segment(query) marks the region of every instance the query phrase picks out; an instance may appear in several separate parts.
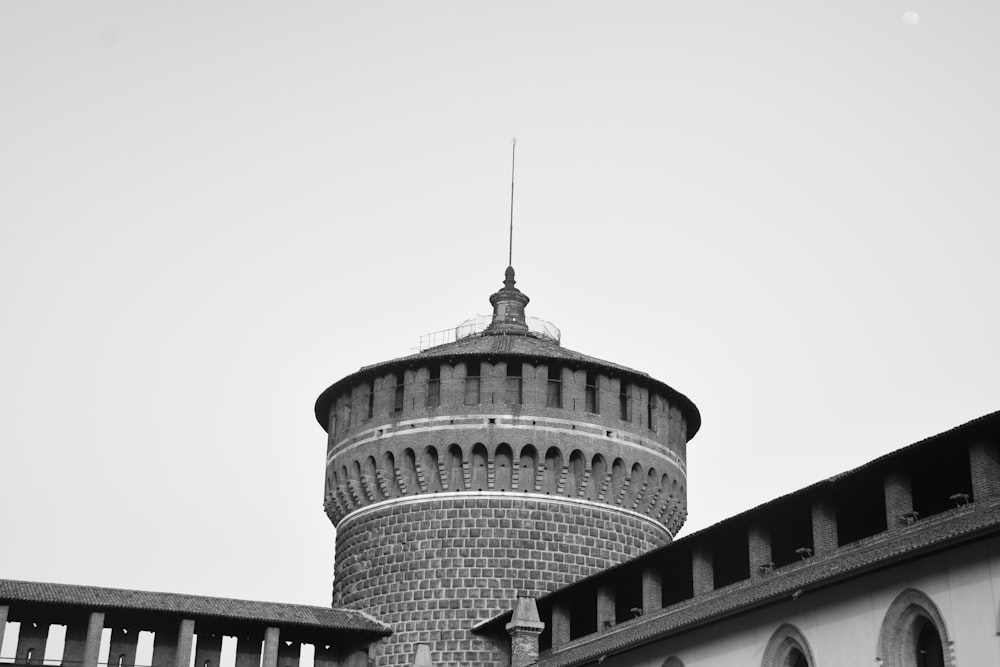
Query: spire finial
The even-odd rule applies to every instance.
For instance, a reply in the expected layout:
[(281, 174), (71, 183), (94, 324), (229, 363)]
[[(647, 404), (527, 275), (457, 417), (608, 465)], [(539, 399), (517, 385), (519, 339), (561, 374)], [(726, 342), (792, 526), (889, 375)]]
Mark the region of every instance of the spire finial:
[(516, 136), (512, 140), (512, 159), (511, 182), (510, 222), (509, 235), (509, 248), (508, 267), (512, 266), (512, 248), (513, 226), (513, 213), (514, 191), (514, 170), (515, 164)]

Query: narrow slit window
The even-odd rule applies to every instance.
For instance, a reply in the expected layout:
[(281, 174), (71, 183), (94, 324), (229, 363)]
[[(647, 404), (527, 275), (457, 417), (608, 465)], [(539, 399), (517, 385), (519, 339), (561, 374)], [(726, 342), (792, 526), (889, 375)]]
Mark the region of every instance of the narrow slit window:
[(630, 416), (631, 386), (622, 381), (619, 397), (620, 419), (624, 421), (630, 421)]
[(474, 361), (467, 364), (467, 374), (465, 382), (465, 388), (464, 403), (467, 405), (478, 405), (480, 402), (481, 362)]
[(546, 406), (552, 408), (562, 408), (562, 384), (561, 377), (562, 369), (557, 366), (549, 366), (548, 370), (547, 391)]
[(375, 390), (375, 382), (373, 378), (370, 388), (367, 401), (367, 414), (366, 419), (372, 419), (374, 414)]
[(426, 407), (436, 407), (440, 405), (440, 366), (435, 366), (430, 369), (430, 375), (428, 383), (426, 402)]
[(585, 411), (591, 413), (599, 413), (598, 390), (597, 383), (598, 385), (597, 373), (589, 371), (586, 374), (585, 397)]
[(655, 410), (657, 398), (652, 394), (650, 394), (647, 404), (647, 420), (648, 428), (654, 432), (657, 430)]
[(523, 394), (523, 381), (522, 377), (523, 367), (522, 363), (518, 362), (508, 362), (505, 390), (505, 403), (509, 405), (518, 405), (522, 404)]

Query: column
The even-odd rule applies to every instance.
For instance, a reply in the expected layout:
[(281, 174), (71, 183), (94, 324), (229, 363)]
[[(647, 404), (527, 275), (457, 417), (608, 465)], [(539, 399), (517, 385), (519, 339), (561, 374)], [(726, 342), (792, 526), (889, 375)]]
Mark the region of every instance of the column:
[(706, 546), (698, 546), (693, 550), (692, 559), (693, 590), (695, 597), (709, 593), (714, 590), (714, 574), (712, 554)]
[(553, 605), (552, 614), (552, 648), (557, 649), (569, 642), (570, 638), (570, 611), (568, 603), (564, 601), (558, 601)]
[(972, 484), (972, 498), (975, 503), (1000, 497), (1000, 453), (996, 442), (991, 442), (981, 439), (977, 439), (970, 444), (969, 449), (970, 468)]
[(545, 625), (540, 621), (535, 600), (525, 596), (519, 596), (511, 621), (505, 627), (511, 638), (511, 667), (529, 667), (537, 663), (539, 652), (539, 636)]
[(615, 591), (610, 583), (603, 583), (598, 587), (596, 604), (597, 606), (597, 632), (601, 633), (606, 631), (614, 626), (616, 621), (615, 605)]
[(748, 535), (748, 543), (750, 574), (753, 580), (770, 573), (773, 567), (771, 549), (770, 534), (767, 528), (758, 524), (749, 526)]
[(447, 411), (452, 411), (463, 403), (464, 391), (465, 368), (463, 363), (452, 365), (445, 363), (441, 363), (440, 370), (440, 407)]
[(481, 364), (481, 405), (488, 408), (495, 408), (501, 411), (505, 411), (506, 362), (501, 361), (494, 364), (484, 361)]
[(268, 627), (265, 632), (263, 652), (263, 657), (261, 667), (277, 667), (278, 650), (278, 646), (280, 642), (280, 632), (278, 628), (272, 627)]
[[(422, 410), (427, 407), (427, 396), (430, 374), (430, 370), (427, 366), (423, 366), (413, 371), (406, 371), (406, 378), (407, 383), (404, 396), (404, 410)], [(438, 388), (440, 392), (440, 382)]]
[(547, 365), (541, 364), (535, 365), (524, 361), (523, 368), (523, 404), (533, 409), (546, 407), (547, 395), (548, 369)]
[(191, 657), (195, 625), (194, 619), (183, 619), (179, 625), (178, 630), (174, 663), (174, 667), (189, 667), (191, 661)]
[(6, 623), (9, 616), (9, 606), (4, 605), (0, 605), (0, 646), (2, 646), (4, 637)]
[[(92, 612), (89, 617), (83, 654), (83, 667), (96, 667), (99, 659), (100, 646), (104, 625), (105, 616), (103, 612)], [(182, 667), (187, 667), (187, 663)]]
[(648, 614), (658, 609), (662, 608), (662, 574), (659, 568), (653, 565), (647, 565), (643, 568), (642, 575), (642, 598), (643, 614)]
[(583, 414), (585, 407), (585, 394), (584, 390), (586, 377), (586, 372), (582, 370), (575, 371), (568, 368), (562, 368), (563, 409), (576, 411)]
[(914, 520), (911, 489), (909, 476), (906, 472), (898, 470), (889, 470), (884, 477), (884, 493), (887, 523), (888, 531), (898, 530)]
[(835, 506), (830, 498), (825, 497), (814, 500), (811, 511), (814, 555), (819, 556), (829, 554), (838, 547), (838, 541)]

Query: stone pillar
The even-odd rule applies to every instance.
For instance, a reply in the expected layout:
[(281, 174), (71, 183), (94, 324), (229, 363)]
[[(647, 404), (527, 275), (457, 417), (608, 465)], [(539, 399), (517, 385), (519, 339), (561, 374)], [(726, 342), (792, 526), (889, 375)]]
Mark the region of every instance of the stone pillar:
[(368, 411), (368, 384), (362, 384), (352, 388), (350, 401), (351, 405), (351, 414), (348, 428), (352, 428), (362, 424), (367, 419)]
[(662, 608), (662, 574), (660, 569), (652, 565), (645, 565), (642, 571), (642, 600), (643, 614), (648, 614)]
[(831, 499), (827, 497), (822, 497), (814, 500), (811, 510), (812, 523), (813, 545), (814, 555), (819, 556), (829, 554), (838, 547), (838, 539), (835, 507)]
[(219, 667), (223, 634), (204, 632), (199, 632), (195, 652), (194, 667)]
[(580, 413), (585, 413), (585, 388), (586, 372), (582, 370), (575, 371), (569, 368), (562, 368), (563, 392), (563, 409), (576, 411)]
[(191, 619), (184, 619), (179, 623), (174, 662), (174, 667), (189, 667), (191, 660), (193, 642), (195, 626), (195, 621)]
[(597, 633), (605, 632), (614, 626), (616, 622), (616, 610), (615, 591), (613, 587), (610, 583), (603, 583), (598, 587), (596, 604), (597, 606)]
[(547, 395), (548, 367), (543, 364), (536, 365), (525, 362), (523, 366), (523, 383), (524, 405), (533, 409), (546, 407)]
[(4, 605), (0, 605), (0, 647), (2, 647), (5, 632), (5, 628), (9, 614), (9, 606)]
[(539, 636), (544, 628), (544, 624), (540, 620), (534, 599), (526, 596), (519, 596), (510, 622), (505, 627), (511, 638), (511, 667), (528, 667), (537, 663), (539, 652)]
[(911, 488), (909, 476), (906, 472), (898, 470), (890, 470), (884, 476), (884, 491), (887, 525), (889, 531), (897, 530), (909, 523), (907, 516), (912, 516), (913, 509)]
[(431, 659), (430, 648), (428, 644), (421, 643), (416, 645), (416, 649), (413, 662), (411, 667), (432, 667), (433, 664)]
[[(407, 376), (409, 395), (405, 399), (405, 409), (410, 410), (414, 409), (421, 410), (427, 407), (427, 397), (430, 375), (430, 370), (427, 366), (423, 366), (413, 371), (407, 371)], [(440, 382), (438, 382), (438, 388), (439, 404), (440, 402)]]
[(750, 574), (752, 579), (757, 579), (770, 573), (773, 567), (769, 529), (761, 525), (755, 524), (748, 529), (748, 543)]
[(481, 405), (489, 409), (505, 410), (506, 362), (500, 361), (494, 364), (484, 361), (481, 364)]
[(991, 442), (981, 439), (976, 439), (970, 444), (969, 449), (970, 468), (972, 484), (972, 499), (976, 502), (990, 500), (1000, 497), (1000, 453), (996, 442)]
[(597, 379), (598, 385), (598, 403), (602, 415), (611, 419), (617, 419), (619, 415), (619, 400), (618, 389), (620, 381), (616, 378), (612, 378), (604, 374), (598, 374)]
[(648, 428), (648, 421), (647, 408), (649, 395), (647, 389), (637, 384), (633, 384), (631, 400), (632, 418), (631, 423), (637, 426)]
[(300, 642), (292, 642), (290, 646), (284, 642), (280, 642), (278, 649), (278, 667), (298, 667), (300, 658), (301, 646)]
[(570, 611), (568, 603), (564, 601), (558, 601), (553, 605), (552, 612), (552, 647), (557, 649), (566, 644), (570, 641)]
[(451, 410), (463, 405), (464, 401), (464, 393), (466, 373), (466, 368), (464, 363), (457, 363), (454, 366), (442, 363), (440, 372), (441, 382), (441, 407)]
[(693, 590), (695, 597), (709, 593), (714, 590), (714, 576), (713, 561), (711, 552), (706, 546), (697, 546), (692, 553), (692, 564)]
[(373, 421), (383, 423), (393, 411), (393, 404), (395, 388), (395, 378), (394, 374), (386, 374), (381, 376), (377, 376), (374, 381), (375, 393), (373, 411)]
[(268, 627), (265, 632), (263, 651), (263, 655), (261, 667), (277, 667), (278, 649), (280, 641), (280, 632), (278, 628), (272, 627)]
[[(259, 636), (244, 635), (237, 638), (237, 644), (235, 660), (235, 667), (259, 667), (260, 663), (262, 642)], [(316, 646), (317, 660), (317, 664), (320, 662), (319, 655), (322, 646)]]
[[(89, 617), (82, 660), (82, 667), (97, 667), (99, 657), (101, 640), (104, 627), (104, 622), (105, 616), (103, 612), (92, 612)], [(186, 662), (183, 667), (188, 667)]]

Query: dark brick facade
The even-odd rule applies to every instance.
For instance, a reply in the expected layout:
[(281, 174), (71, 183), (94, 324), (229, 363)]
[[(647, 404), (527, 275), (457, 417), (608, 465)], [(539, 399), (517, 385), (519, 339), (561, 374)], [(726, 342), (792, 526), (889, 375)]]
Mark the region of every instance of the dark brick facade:
[(506, 496), (469, 494), (459, 498), (450, 495), (440, 498), (403, 499), (367, 509), (342, 522), (338, 530), (334, 605), (367, 611), (392, 627), (394, 633), (376, 649), (376, 664), (384, 667), (409, 665), (417, 643), (429, 643), (435, 667), (464, 665), (505, 666), (509, 660), (507, 646), (473, 635), (469, 629), (510, 605), (520, 594), (536, 597), (668, 542), (668, 533), (648, 519), (608, 507), (513, 494)]

